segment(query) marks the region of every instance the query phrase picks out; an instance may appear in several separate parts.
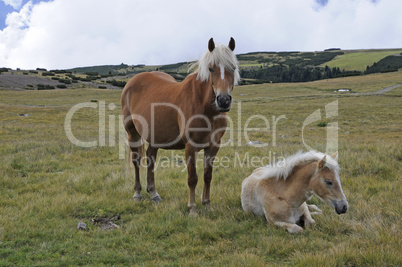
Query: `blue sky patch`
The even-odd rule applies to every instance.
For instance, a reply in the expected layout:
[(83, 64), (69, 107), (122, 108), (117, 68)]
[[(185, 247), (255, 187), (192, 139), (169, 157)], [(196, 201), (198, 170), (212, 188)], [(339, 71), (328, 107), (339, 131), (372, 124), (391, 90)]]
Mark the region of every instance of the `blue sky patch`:
[[(19, 11), (26, 3), (31, 2), (28, 0), (22, 0), (21, 6), (17, 9), (15, 9), (10, 5), (6, 5), (4, 1), (2, 0), (0, 0), (0, 30), (3, 30), (6, 26), (6, 18), (9, 13), (15, 12), (19, 12)], [(32, 4), (35, 5), (41, 2), (48, 2), (52, 0), (31, 0)]]

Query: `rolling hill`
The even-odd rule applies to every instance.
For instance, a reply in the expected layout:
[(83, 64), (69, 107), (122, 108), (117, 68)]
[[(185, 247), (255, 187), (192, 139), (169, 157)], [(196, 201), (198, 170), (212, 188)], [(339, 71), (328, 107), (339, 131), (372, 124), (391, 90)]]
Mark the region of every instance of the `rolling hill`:
[[(354, 50), (329, 49), (325, 51), (307, 52), (292, 51), (288, 52), (255, 52), (237, 55), (242, 79), (242, 85), (249, 84), (256, 84), (270, 82), (278, 83), (283, 82), (304, 82), (341, 77), (362, 75), (366, 74), (397, 71), (402, 68), (402, 48), (398, 49)], [(0, 68), (0, 88), (43, 90), (74, 87), (116, 88), (122, 88), (131, 77), (138, 73), (157, 70), (165, 72), (171, 75), (178, 81), (183, 80), (188, 74), (190, 65), (195, 62), (180, 62), (175, 64), (150, 66), (142, 65), (132, 65), (124, 64), (81, 67), (65, 70), (54, 70), (38, 69), (34, 71), (12, 70), (5, 68)]]
[[(369, 73), (378, 72), (394, 71), (402, 68), (402, 49), (351, 50), (330, 49), (325, 51), (307, 52), (292, 51), (288, 52), (255, 52), (237, 55), (242, 78), (244, 83), (283, 82), (303, 82), (330, 78), (350, 76), (365, 74), (365, 71), (386, 58), (391, 64), (387, 63), (372, 69)], [(188, 68), (192, 62), (182, 62), (174, 64), (149, 66), (143, 65), (129, 65), (123, 64), (76, 68), (68, 70), (74, 73), (88, 74), (89, 73), (97, 73), (101, 75), (133, 75), (140, 72), (157, 70), (166, 72), (172, 75), (179, 80), (183, 79), (188, 73)]]

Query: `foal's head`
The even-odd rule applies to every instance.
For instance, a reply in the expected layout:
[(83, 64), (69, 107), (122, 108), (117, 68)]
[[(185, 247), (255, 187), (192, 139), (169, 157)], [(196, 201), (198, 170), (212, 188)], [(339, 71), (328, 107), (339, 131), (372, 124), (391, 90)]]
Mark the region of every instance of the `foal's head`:
[(240, 79), (237, 60), (233, 52), (235, 48), (235, 42), (233, 38), (231, 38), (228, 46), (218, 44), (216, 47), (212, 37), (208, 44), (208, 50), (198, 62), (199, 68), (197, 77), (205, 82), (209, 82), (215, 95), (215, 104), (217, 109), (221, 112), (226, 112), (230, 110), (232, 101), (231, 92)]
[[(348, 208), (348, 203), (342, 189), (341, 184), (339, 177), (338, 170), (339, 168), (337, 164), (336, 165), (327, 163), (327, 156), (324, 156), (317, 164), (316, 171), (311, 181), (312, 187), (314, 192), (322, 199), (328, 204), (335, 209), (336, 213), (341, 214), (346, 212)], [(329, 160), (334, 161), (337, 154), (334, 154)]]

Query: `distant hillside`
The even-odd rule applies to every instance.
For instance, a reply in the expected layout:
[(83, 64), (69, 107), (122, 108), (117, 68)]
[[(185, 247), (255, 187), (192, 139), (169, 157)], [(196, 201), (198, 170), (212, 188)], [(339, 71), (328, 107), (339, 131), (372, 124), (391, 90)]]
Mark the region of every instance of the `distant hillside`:
[(83, 67), (79, 67), (66, 70), (75, 73), (80, 73), (84, 74), (89, 73), (97, 73), (103, 75), (116, 75), (120, 73), (123, 70), (127, 71), (129, 69), (133, 68), (133, 66), (129, 67), (131, 66), (121, 63), (123, 64), (117, 65), (105, 65), (99, 66)]
[(395, 55), (402, 53), (402, 49), (389, 49), (385, 50), (345, 50), (343, 55), (338, 56), (329, 62), (324, 63), (332, 68), (334, 67), (338, 67), (345, 70), (352, 71), (356, 70), (358, 71), (362, 71), (366, 70), (367, 66), (371, 66), (375, 63), (388, 56)]
[(384, 58), (377, 62), (376, 62), (371, 66), (367, 66), (365, 72), (365, 74), (375, 73), (382, 72), (387, 72), (396, 71), (402, 68), (402, 53), (399, 54), (391, 55)]
[[(387, 57), (394, 55), (400, 55), (402, 49), (353, 50), (342, 50), (338, 48), (333, 48), (325, 51), (307, 52), (300, 52), (296, 51), (286, 52), (255, 52), (237, 55), (243, 84), (252, 83), (275, 82), (302, 82), (355, 75), (361, 75), (367, 73), (394, 71), (399, 69), (402, 64), (402, 57), (387, 59), (390, 64), (386, 63), (373, 66)], [(154, 66), (121, 64), (119, 65), (108, 65), (76, 68), (67, 70), (75, 74), (80, 74), (106, 76), (131, 76), (141, 72), (151, 71), (156, 70), (165, 72), (170, 74), (178, 80), (184, 79), (188, 74), (188, 68), (192, 62), (181, 62), (173, 64)]]
[(350, 50), (328, 49), (323, 52), (262, 52), (250, 53), (238, 56), (240, 63), (241, 76), (244, 83), (273, 82), (304, 82), (325, 79), (358, 75), (381, 72), (398, 71), (402, 66), (402, 57), (399, 56), (402, 51), (402, 49), (359, 50)]
[[(286, 52), (255, 52), (237, 55), (242, 80), (240, 84), (247, 84), (271, 82), (303, 82), (349, 76), (398, 71), (402, 69), (402, 49), (353, 50), (341, 50), (336, 48), (318, 52), (300, 52), (296, 51)], [(154, 66), (122, 64), (118, 65), (111, 65), (80, 67), (67, 70), (48, 70), (39, 68), (35, 70), (12, 70), (8, 68), (0, 68), (0, 89), (25, 90), (49, 90), (59, 88), (79, 88), (84, 87), (116, 89), (121, 89), (131, 77), (138, 73), (152, 71), (163, 71), (173, 76), (176, 80), (181, 81), (188, 75), (189, 67), (194, 62), (180, 62), (173, 64)]]

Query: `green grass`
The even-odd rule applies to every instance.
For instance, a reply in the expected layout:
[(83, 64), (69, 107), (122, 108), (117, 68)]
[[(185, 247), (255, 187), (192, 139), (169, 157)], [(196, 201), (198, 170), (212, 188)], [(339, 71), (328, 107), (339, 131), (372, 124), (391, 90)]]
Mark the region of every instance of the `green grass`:
[(323, 68), (326, 64), (327, 65), (332, 68), (334, 67), (338, 67), (342, 70), (343, 69), (351, 71), (355, 70), (362, 71), (366, 70), (366, 67), (372, 65), (376, 62), (387, 56), (402, 53), (402, 50), (371, 50), (355, 51), (344, 51), (345, 53), (344, 55), (340, 55), (336, 57), (331, 61), (322, 65)]
[[(160, 151), (156, 179), (157, 189), (164, 201), (158, 205), (150, 202), (145, 191), (146, 200), (138, 203), (132, 201), (134, 180), (124, 161), (118, 158), (119, 146), (108, 146), (108, 131), (105, 147), (81, 148), (69, 143), (64, 130), (64, 120), (69, 108), (78, 103), (94, 100), (117, 104), (115, 110), (106, 109), (106, 129), (112, 128), (107, 118), (120, 115), (120, 90), (90, 89), (39, 91), (0, 91), (0, 242), (0, 266), (64, 265), (101, 265), (246, 266), (281, 265), (300, 266), (398, 266), (402, 264), (401, 249), (401, 165), (402, 153), (400, 145), (401, 131), (400, 88), (380, 96), (372, 95), (362, 96), (334, 93), (332, 89), (347, 87), (357, 92), (373, 92), (388, 86), (401, 83), (401, 72), (366, 76), (296, 84), (271, 84), (236, 87), (233, 96), (236, 101), (229, 113), (234, 129), (223, 137), (227, 141), (232, 133), (235, 145), (221, 148), (217, 159), (229, 158), (229, 166), (219, 165), (214, 170), (210, 208), (201, 206), (200, 195), (203, 187), (201, 161), (198, 169), (199, 181), (196, 200), (199, 217), (188, 217), (186, 205), (188, 199), (187, 174), (180, 162), (167, 167), (163, 162), (175, 162), (175, 156), (183, 156), (183, 151)], [(305, 129), (305, 142), (318, 150), (325, 150), (326, 127), (317, 127), (320, 122), (338, 122), (339, 152), (342, 185), (350, 205), (349, 213), (339, 216), (326, 204), (315, 198), (310, 201), (323, 209), (324, 214), (314, 216), (317, 224), (300, 235), (291, 235), (284, 230), (267, 224), (265, 220), (243, 212), (240, 200), (240, 183), (256, 167), (245, 164), (248, 160), (265, 157), (262, 163), (267, 164), (272, 159), (291, 154), (304, 148), (301, 137), (301, 130), (304, 120), (317, 109), (321, 110), (322, 120), (313, 123)], [(86, 108), (79, 111), (72, 119), (76, 137), (85, 140), (98, 140), (98, 110)], [(246, 120), (256, 113), (265, 116), (271, 125), (267, 131), (248, 132), (249, 139), (268, 143), (268, 147), (258, 148), (246, 146), (244, 128)], [(120, 213), (119, 229), (104, 231), (89, 224), (93, 217), (111, 217)], [(325, 105), (338, 99), (338, 117), (325, 119)], [(272, 115), (277, 118), (282, 115), (286, 117), (277, 123), (276, 138), (272, 131)], [(77, 231), (76, 226), (80, 220), (89, 223), (87, 231)], [(265, 127), (263, 120), (250, 120), (249, 127)], [(142, 182), (144, 189), (147, 181), (143, 175)], [(26, 117), (16, 115), (22, 113), (31, 115)]]

